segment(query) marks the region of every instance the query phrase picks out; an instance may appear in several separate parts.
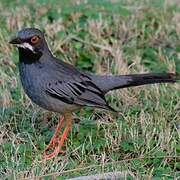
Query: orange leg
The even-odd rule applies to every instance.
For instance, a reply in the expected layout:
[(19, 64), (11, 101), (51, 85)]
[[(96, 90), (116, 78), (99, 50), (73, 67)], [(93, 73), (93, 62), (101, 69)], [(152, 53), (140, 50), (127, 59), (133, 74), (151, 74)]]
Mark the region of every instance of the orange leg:
[(49, 143), (46, 147), (44, 151), (45, 154), (47, 150), (48, 151), (51, 147), (55, 147), (55, 143), (57, 142), (58, 138), (58, 134), (60, 130), (64, 125), (64, 115), (60, 120), (58, 124), (52, 137)]
[[(58, 143), (56, 148), (55, 146), (55, 142), (53, 139), (51, 144), (51, 140), (48, 146), (51, 147), (51, 146), (56, 149), (51, 153), (50, 154), (46, 154), (46, 149), (43, 154), (43, 159), (48, 159), (56, 157), (58, 154), (62, 152), (62, 147), (64, 142), (67, 137), (68, 133), (72, 126), (72, 120), (70, 115), (69, 117), (69, 113), (66, 117), (65, 115), (66, 120), (65, 118), (66, 122), (66, 125), (62, 135), (57, 142)], [(57, 134), (60, 129), (62, 127), (62, 123), (60, 123), (59, 122), (58, 126), (55, 131), (56, 133)], [(51, 138), (57, 140), (57, 135), (55, 137), (53, 134), (54, 138), (53, 137)], [(63, 119), (63, 123), (64, 125), (64, 121)], [(45, 148), (48, 149), (50, 148)], [(62, 122), (62, 120), (60, 121)], [(59, 126), (61, 125), (61, 127)], [(56, 131), (57, 129), (57, 133)]]

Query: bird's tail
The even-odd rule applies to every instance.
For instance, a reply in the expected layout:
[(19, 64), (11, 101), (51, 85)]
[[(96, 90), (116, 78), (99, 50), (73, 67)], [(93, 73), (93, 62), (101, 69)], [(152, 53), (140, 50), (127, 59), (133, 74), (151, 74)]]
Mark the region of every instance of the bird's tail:
[(176, 82), (180, 80), (180, 76), (178, 74), (170, 73), (148, 73), (146, 74), (139, 74), (125, 75), (109, 76), (111, 75), (105, 76), (97, 76), (95, 79), (95, 80), (104, 93), (105, 93), (111, 90), (128, 87), (134, 86), (138, 86), (147, 84), (160, 83), (172, 83)]

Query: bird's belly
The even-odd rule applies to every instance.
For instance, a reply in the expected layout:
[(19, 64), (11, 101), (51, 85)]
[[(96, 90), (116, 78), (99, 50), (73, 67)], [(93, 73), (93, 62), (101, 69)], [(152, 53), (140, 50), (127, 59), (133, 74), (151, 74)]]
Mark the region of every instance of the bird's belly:
[(73, 104), (68, 104), (61, 101), (52, 97), (49, 96), (49, 95), (45, 97), (47, 98), (46, 101), (48, 104), (46, 107), (48, 107), (45, 109), (55, 112), (64, 113), (73, 111), (79, 108), (81, 108)]

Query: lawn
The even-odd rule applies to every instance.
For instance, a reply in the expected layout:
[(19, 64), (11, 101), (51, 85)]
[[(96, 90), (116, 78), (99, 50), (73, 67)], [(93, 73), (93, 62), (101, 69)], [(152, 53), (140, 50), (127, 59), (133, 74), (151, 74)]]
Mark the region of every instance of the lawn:
[(180, 175), (180, 83), (151, 85), (118, 90), (108, 93), (106, 97), (111, 106), (119, 111), (118, 113), (97, 109), (87, 108), (74, 114), (74, 125), (64, 146), (65, 154), (60, 154), (57, 158), (45, 161), (41, 159), (41, 153), (53, 134), (59, 115), (45, 111), (32, 103), (23, 91), (19, 78), (18, 67), (18, 53), (16, 49), (7, 43), (16, 32), (24, 27), (36, 27), (44, 31), (50, 48), (55, 56), (80, 68), (93, 73), (104, 74), (122, 74), (152, 72), (180, 72), (180, 2), (168, 0), (80, 0), (51, 0), (26, 1), (20, 0), (12, 1), (0, 0), (0, 7), (0, 179), (61, 179), (106, 172), (117, 172), (122, 171), (125, 175), (124, 179), (177, 179)]

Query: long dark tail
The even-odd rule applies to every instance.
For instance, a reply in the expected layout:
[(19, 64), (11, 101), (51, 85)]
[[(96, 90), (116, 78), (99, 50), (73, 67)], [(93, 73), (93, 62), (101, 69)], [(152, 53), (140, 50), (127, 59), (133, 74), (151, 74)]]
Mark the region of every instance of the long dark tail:
[(180, 80), (180, 76), (176, 74), (172, 73), (149, 73), (145, 74), (141, 74), (123, 75), (112, 76), (108, 75), (102, 76), (97, 76), (94, 78), (93, 79), (102, 90), (105, 93), (111, 90), (122, 88), (124, 88), (134, 86), (138, 86), (147, 84), (160, 83), (172, 83), (176, 82)]

